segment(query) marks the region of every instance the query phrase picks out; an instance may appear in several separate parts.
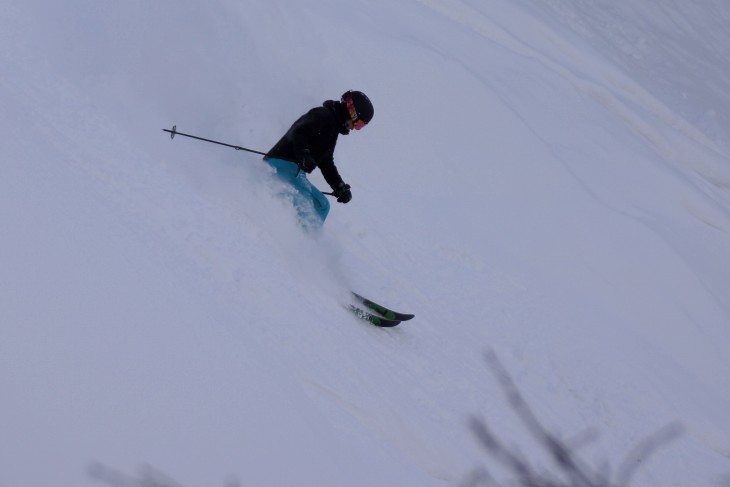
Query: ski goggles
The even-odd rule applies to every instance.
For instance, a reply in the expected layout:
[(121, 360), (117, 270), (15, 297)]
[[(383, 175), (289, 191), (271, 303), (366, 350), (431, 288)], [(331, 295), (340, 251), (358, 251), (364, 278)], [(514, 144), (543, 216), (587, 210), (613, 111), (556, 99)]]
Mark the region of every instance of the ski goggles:
[(349, 96), (345, 98), (345, 104), (350, 116), (350, 118), (353, 124), (353, 128), (356, 130), (360, 130), (367, 124), (363, 121), (358, 118), (358, 114), (356, 110), (353, 102), (352, 97)]

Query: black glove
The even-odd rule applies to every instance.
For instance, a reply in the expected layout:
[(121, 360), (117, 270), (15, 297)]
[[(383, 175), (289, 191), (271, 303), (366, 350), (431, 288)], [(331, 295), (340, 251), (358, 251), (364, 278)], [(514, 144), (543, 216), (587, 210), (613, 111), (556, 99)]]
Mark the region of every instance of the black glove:
[(317, 166), (317, 164), (315, 160), (308, 149), (304, 149), (302, 157), (298, 164), (299, 168), (307, 173), (311, 173)]
[(337, 197), (337, 201), (341, 203), (348, 203), (352, 198), (352, 194), (350, 190), (350, 185), (343, 182), (341, 182), (334, 191), (333, 194)]

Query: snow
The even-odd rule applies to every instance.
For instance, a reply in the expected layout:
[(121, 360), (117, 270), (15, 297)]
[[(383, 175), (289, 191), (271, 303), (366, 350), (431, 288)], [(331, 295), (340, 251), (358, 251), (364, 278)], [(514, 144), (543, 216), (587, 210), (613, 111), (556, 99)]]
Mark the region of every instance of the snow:
[[(594, 429), (599, 437), (578, 451), (589, 465), (617, 467), (638, 442), (677, 420), (685, 433), (646, 460), (635, 477), (635, 485), (719, 485), (730, 471), (730, 57), (730, 6), (727, 2), (538, 0), (296, 1), (176, 0), (110, 2), (29, 0), (3, 3), (0, 21), (0, 230), (0, 487), (114, 484), (100, 470), (144, 478), (146, 465), (185, 486), (282, 485), (463, 485), (481, 465), (502, 481), (510, 477), (480, 446), (468, 424), (471, 416), (482, 419), (507, 443), (547, 469), (551, 464), (511, 409), (483, 356), (493, 349), (545, 427), (568, 439)], [(305, 234), (267, 166), (254, 155), (163, 133), (166, 128), (266, 151), (302, 112), (349, 89), (364, 90), (375, 104), (375, 118), (365, 130), (340, 138), (335, 159), (355, 198), (347, 205), (334, 205), (321, 235)], [(359, 321), (343, 308), (349, 289), (415, 315), (416, 319), (386, 331)], [(327, 190), (319, 173), (311, 181)]]

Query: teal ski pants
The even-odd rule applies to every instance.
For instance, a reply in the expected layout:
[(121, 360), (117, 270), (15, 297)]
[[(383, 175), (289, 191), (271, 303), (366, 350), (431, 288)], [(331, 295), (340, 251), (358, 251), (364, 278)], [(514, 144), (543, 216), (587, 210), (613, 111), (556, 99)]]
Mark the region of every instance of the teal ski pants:
[(266, 161), (270, 166), (274, 168), (278, 178), (290, 184), (293, 188), (293, 204), (295, 207), (301, 224), (306, 228), (314, 228), (321, 227), (325, 220), (330, 210), (330, 204), (325, 195), (319, 190), (308, 180), (304, 171), (301, 171), (297, 165), (291, 162), (274, 158), (267, 158)]

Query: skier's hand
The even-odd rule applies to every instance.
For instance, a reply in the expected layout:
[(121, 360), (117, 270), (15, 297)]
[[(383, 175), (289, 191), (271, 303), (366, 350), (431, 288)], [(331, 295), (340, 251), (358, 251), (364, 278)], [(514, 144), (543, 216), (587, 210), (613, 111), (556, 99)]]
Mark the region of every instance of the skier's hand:
[(315, 160), (308, 149), (304, 149), (302, 157), (298, 164), (299, 168), (307, 173), (311, 173), (317, 166), (317, 164)]
[(343, 182), (338, 185), (338, 187), (334, 190), (334, 194), (337, 198), (337, 201), (341, 203), (348, 203), (352, 198), (352, 194), (350, 189), (350, 185)]

